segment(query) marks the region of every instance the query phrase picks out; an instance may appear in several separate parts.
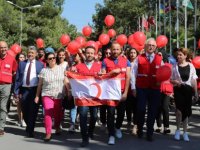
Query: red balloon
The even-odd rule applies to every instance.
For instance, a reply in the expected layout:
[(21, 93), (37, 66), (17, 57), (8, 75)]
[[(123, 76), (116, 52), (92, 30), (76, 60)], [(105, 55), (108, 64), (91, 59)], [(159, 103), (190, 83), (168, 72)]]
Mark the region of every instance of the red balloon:
[(16, 54), (20, 53), (21, 51), (21, 47), (17, 44), (15, 44), (11, 46), (10, 50), (14, 52)]
[(199, 38), (198, 45), (199, 50), (200, 48), (200, 40)]
[(68, 45), (66, 49), (71, 53), (69, 54), (72, 54), (73, 55), (78, 53), (80, 46), (80, 44), (76, 41), (71, 41)]
[(98, 41), (96, 41), (96, 46), (97, 44), (99, 50), (100, 49), (102, 48), (102, 44)]
[(165, 65), (161, 66), (161, 67), (157, 69), (156, 74), (156, 78), (158, 82), (160, 82), (164, 81), (169, 80), (171, 76), (172, 70), (168, 65)]
[(132, 33), (128, 38), (128, 44), (131, 45), (132, 45), (132, 44), (134, 41), (134, 35)]
[(91, 46), (95, 48), (97, 54), (98, 50), (98, 46), (96, 42), (95, 41), (91, 41), (91, 40), (87, 42), (85, 46), (86, 47)]
[(83, 26), (82, 32), (84, 36), (90, 36), (92, 32), (92, 28), (89, 26), (85, 26), (84, 28)]
[(75, 40), (80, 44), (81, 48), (85, 46), (86, 42), (85, 38), (81, 36), (80, 36), (75, 39)]
[(7, 50), (7, 54), (15, 58), (16, 57), (16, 53), (15, 52), (11, 50)]
[(168, 42), (168, 38), (164, 35), (159, 35), (156, 39), (156, 43), (158, 48), (161, 48), (166, 46)]
[(116, 39), (117, 43), (118, 43), (122, 46), (127, 43), (127, 39), (128, 40), (126, 36), (127, 35), (122, 34), (116, 37), (118, 38)]
[(115, 20), (114, 16), (110, 15), (107, 15), (104, 20), (104, 24), (105, 23), (107, 27), (111, 27), (115, 22)]
[(36, 40), (37, 49), (38, 48), (44, 48), (44, 43), (43, 39), (39, 38)]
[(70, 36), (66, 34), (63, 34), (60, 38), (60, 42), (63, 46), (67, 46), (69, 44), (70, 40)]
[(109, 37), (111, 38), (115, 36), (116, 36), (116, 31), (113, 29), (109, 29), (108, 32)]
[(102, 34), (99, 36), (99, 40), (102, 45), (107, 45), (109, 43), (110, 39), (109, 35), (107, 34)]
[(193, 58), (192, 63), (196, 69), (200, 69), (200, 56), (195, 56), (197, 57)]
[(138, 31), (133, 34), (133, 39), (135, 42), (136, 43), (141, 46), (143, 46), (145, 44), (146, 38), (145, 34), (142, 32)]
[(139, 45), (134, 41), (132, 41), (131, 46), (131, 47), (137, 49), (135, 50), (140, 51), (144, 49), (144, 45), (141, 46)]

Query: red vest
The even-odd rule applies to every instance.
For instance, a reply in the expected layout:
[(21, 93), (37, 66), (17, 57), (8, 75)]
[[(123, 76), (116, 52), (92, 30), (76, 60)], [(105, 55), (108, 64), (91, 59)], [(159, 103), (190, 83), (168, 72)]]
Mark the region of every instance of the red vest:
[(7, 54), (4, 59), (0, 59), (0, 84), (8, 83), (12, 83), (13, 72), (16, 72), (17, 68), (17, 63), (15, 59), (14, 60), (13, 56), (11, 56), (8, 54)]
[(145, 88), (160, 89), (160, 86), (156, 80), (156, 70), (161, 66), (162, 58), (160, 55), (156, 54), (155, 55), (154, 59), (151, 64), (146, 57), (146, 54), (143, 54), (138, 56), (138, 72), (136, 80), (136, 87), (141, 88)]
[(200, 78), (198, 78), (197, 81), (197, 89), (200, 90)]
[[(94, 62), (92, 65), (92, 66), (89, 70), (85, 63), (81, 63), (77, 65), (76, 66), (77, 72), (84, 75), (95, 75), (101, 71), (101, 63), (97, 62)], [(101, 100), (97, 99), (90, 100), (84, 99), (80, 99), (76, 98), (75, 100), (75, 104), (78, 106), (95, 106), (102, 105), (102, 104)]]
[(126, 70), (127, 66), (127, 60), (128, 62), (127, 58), (120, 56), (118, 58), (118, 62), (119, 63), (115, 64), (112, 58), (106, 58), (105, 57), (104, 62), (106, 65), (106, 71), (107, 73), (113, 70), (114, 69), (120, 68), (122, 70), (121, 77), (121, 89), (123, 93), (125, 89)]

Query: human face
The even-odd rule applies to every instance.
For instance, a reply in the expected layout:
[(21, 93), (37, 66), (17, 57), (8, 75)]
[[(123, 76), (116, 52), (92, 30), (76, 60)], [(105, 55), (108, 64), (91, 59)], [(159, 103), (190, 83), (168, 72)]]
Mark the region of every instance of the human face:
[(177, 51), (177, 59), (179, 63), (181, 63), (185, 61), (186, 61), (187, 55), (184, 55), (181, 51)]
[(155, 40), (152, 40), (148, 41), (148, 42), (145, 46), (146, 52), (150, 54), (154, 53), (156, 49), (157, 45)]
[(47, 59), (47, 62), (51, 68), (52, 67), (56, 64), (56, 59), (55, 55), (51, 54), (50, 54)]
[(6, 42), (2, 41), (0, 43), (0, 56), (3, 57), (6, 55), (8, 48), (8, 46)]
[(45, 57), (44, 56), (45, 54), (43, 50), (39, 50), (38, 53), (39, 58)]
[(85, 52), (86, 60), (89, 62), (93, 61), (95, 57), (95, 50), (92, 48), (87, 48)]
[(137, 53), (135, 49), (131, 49), (130, 51), (129, 58), (130, 56), (130, 60), (134, 60), (137, 56)]
[(101, 60), (102, 56), (102, 52), (98, 52), (98, 60)]
[(112, 57), (117, 58), (118, 58), (118, 57), (121, 53), (121, 48), (120, 44), (116, 43), (114, 43), (111, 48), (111, 53)]
[(19, 62), (24, 61), (25, 60), (25, 56), (22, 54), (20, 54), (19, 57)]
[(110, 57), (111, 55), (111, 50), (110, 49), (106, 49), (105, 53), (105, 57)]
[(36, 50), (30, 50), (32, 49), (28, 50), (28, 55), (27, 56), (29, 60), (34, 60), (36, 58), (37, 54)]
[(60, 62), (63, 62), (65, 60), (66, 56), (65, 57), (65, 52), (62, 52), (62, 51), (58, 53), (58, 58)]

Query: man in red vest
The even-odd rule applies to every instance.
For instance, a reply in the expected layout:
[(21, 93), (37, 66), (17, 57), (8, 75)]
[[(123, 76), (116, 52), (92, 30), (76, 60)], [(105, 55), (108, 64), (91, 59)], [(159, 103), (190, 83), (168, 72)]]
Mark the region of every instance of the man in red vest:
[(17, 63), (15, 59), (12, 55), (7, 54), (8, 46), (6, 42), (4, 41), (0, 41), (0, 136), (3, 136), (4, 134), (4, 127), (6, 122), (7, 110), (7, 104), (11, 90), (11, 86), (13, 74), (16, 72), (17, 68)]
[[(82, 139), (81, 147), (86, 147), (89, 143), (89, 138), (93, 139), (93, 133), (95, 126), (97, 118), (97, 106), (101, 105), (101, 101), (97, 99), (90, 100), (86, 99), (75, 99), (75, 103), (78, 107), (79, 112), (80, 116), (80, 124)], [(101, 70), (101, 63), (95, 61), (95, 48), (91, 46), (87, 46), (85, 50), (85, 55), (86, 59), (84, 63), (81, 63), (75, 66), (76, 68), (75, 70), (79, 73), (83, 75), (89, 75), (93, 76), (98, 74)], [(87, 115), (89, 110), (90, 112), (90, 120), (89, 129), (87, 126)]]
[[(104, 59), (102, 63), (102, 73), (107, 73), (111, 75), (116, 75), (120, 74), (121, 76), (121, 86), (122, 98), (118, 101), (110, 100), (106, 101), (107, 103), (107, 124), (109, 135), (109, 139), (108, 144), (111, 145), (115, 144), (115, 134), (117, 138), (122, 138), (122, 134), (120, 129), (122, 125), (124, 117), (125, 111), (125, 107), (126, 105), (125, 100), (127, 99), (127, 95), (129, 87), (130, 81), (130, 69), (131, 65), (127, 58), (121, 55), (122, 50), (121, 45), (116, 42), (113, 42), (111, 48), (111, 56), (107, 58)], [(115, 112), (115, 108), (117, 108), (117, 112), (116, 125), (114, 125), (115, 118), (114, 117)], [(116, 127), (116, 131), (115, 129)]]
[(154, 128), (153, 128), (158, 109), (158, 108), (160, 104), (160, 85), (161, 84), (156, 81), (156, 70), (163, 64), (162, 60), (162, 56), (159, 55), (155, 53), (156, 47), (156, 41), (152, 38), (151, 38), (146, 41), (145, 48), (145, 53), (138, 56), (136, 60), (135, 61), (134, 66), (132, 72), (131, 84), (131, 88), (134, 94), (136, 89), (137, 103), (138, 101), (137, 108), (137, 126), (138, 130), (137, 133), (139, 138), (143, 138), (143, 128), (145, 117), (146, 107), (146, 103), (148, 107), (147, 120), (147, 137), (146, 137), (148, 141), (153, 141), (153, 136)]

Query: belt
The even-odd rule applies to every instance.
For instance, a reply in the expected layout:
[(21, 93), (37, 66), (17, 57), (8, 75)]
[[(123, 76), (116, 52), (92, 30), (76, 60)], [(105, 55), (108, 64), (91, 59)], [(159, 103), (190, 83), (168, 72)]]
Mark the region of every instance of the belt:
[(11, 84), (11, 83), (4, 82), (0, 82), (0, 85)]
[(28, 89), (30, 90), (31, 89), (37, 88), (37, 86), (33, 86), (35, 87), (23, 87), (21, 88)]

